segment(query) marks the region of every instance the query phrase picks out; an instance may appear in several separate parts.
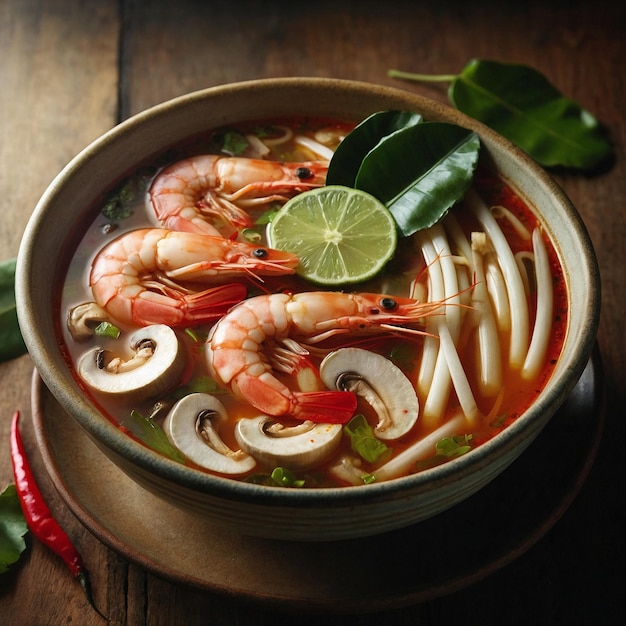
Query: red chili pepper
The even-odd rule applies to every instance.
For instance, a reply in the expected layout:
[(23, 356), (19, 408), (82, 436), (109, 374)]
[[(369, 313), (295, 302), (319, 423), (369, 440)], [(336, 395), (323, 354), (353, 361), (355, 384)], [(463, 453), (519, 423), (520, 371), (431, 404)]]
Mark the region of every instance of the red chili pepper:
[(93, 600), (88, 573), (78, 552), (72, 544), (68, 536), (53, 517), (39, 489), (26, 456), (18, 425), (20, 414), (17, 410), (12, 419), (10, 439), (12, 463), (16, 489), (24, 516), (29, 527), (37, 539), (58, 555), (66, 564), (74, 576), (80, 583), (90, 604), (102, 617), (107, 619), (96, 607)]

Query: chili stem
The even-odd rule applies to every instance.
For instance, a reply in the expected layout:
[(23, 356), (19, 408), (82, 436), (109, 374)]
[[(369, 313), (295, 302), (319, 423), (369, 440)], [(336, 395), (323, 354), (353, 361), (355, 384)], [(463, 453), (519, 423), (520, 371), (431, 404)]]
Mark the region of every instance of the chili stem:
[(433, 75), (414, 73), (392, 69), (388, 71), (388, 76), (394, 78), (416, 81), (423, 82), (453, 82), (457, 77), (457, 75)]
[(65, 563), (82, 587), (88, 602), (103, 619), (107, 619), (98, 609), (95, 605), (91, 591), (89, 576), (80, 555), (71, 542), (68, 536), (53, 517), (40, 491), (27, 458), (19, 429), (20, 412), (16, 410), (12, 419), (10, 438), (11, 456), (16, 489), (22, 510), (28, 526), (38, 540), (60, 557)]

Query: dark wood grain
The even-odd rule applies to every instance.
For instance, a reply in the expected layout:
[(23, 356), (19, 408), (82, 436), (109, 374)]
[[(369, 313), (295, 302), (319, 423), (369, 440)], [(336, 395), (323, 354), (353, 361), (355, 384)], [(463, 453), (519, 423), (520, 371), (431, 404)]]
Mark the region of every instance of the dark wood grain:
[[(617, 162), (609, 171), (592, 176), (554, 174), (583, 216), (596, 248), (603, 281), (603, 311), (598, 343), (604, 366), (607, 390), (606, 429), (595, 466), (569, 511), (545, 537), (514, 562), (473, 586), (424, 604), (367, 615), (294, 615), (183, 587), (142, 570), (98, 542), (67, 510), (44, 471), (31, 430), (26, 428), (26, 442), (51, 508), (84, 554), (91, 573), (97, 603), (115, 625), (272, 625), (406, 624), (445, 625), (453, 623), (510, 624), (608, 624), (624, 613), (625, 573), (623, 459), (626, 352), (623, 323), (626, 300), (623, 273), (626, 262), (626, 168), (624, 161), (626, 88), (624, 78), (626, 11), (614, 2), (463, 2), (452, 0), (425, 3), (376, 1), (295, 3), (220, 0), (163, 2), (74, 0), (4, 0), (0, 5), (0, 247), (3, 259), (15, 255), (30, 212), (53, 177), (85, 145), (119, 121), (150, 106), (190, 91), (223, 83), (271, 76), (330, 76), (398, 86), (446, 102), (446, 86), (402, 83), (386, 77), (389, 68), (436, 74), (457, 73), (472, 57), (526, 63), (541, 71), (565, 93), (593, 111), (610, 130), (616, 146)], [(11, 625), (100, 624), (62, 564), (32, 539), (22, 560), (0, 579), (0, 621)], [(27, 356), (0, 365), (3, 392), (0, 401), (0, 487), (12, 480), (7, 450), (10, 413), (19, 407), (28, 422), (31, 362)], [(377, 593), (374, 580), (364, 594)]]

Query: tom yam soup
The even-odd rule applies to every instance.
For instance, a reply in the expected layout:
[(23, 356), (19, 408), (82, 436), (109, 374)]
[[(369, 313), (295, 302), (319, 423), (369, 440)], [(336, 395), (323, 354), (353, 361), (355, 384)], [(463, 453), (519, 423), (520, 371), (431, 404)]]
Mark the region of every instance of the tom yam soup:
[(406, 235), (385, 203), (370, 192), (330, 182), (334, 155), (354, 137), (354, 125), (330, 120), (291, 118), (257, 121), (217, 130), (176, 147), (119, 183), (103, 203), (72, 257), (62, 294), (62, 331), (69, 361), (78, 382), (106, 418), (146, 446), (201, 471), (260, 484), (310, 488), (364, 485), (412, 474), (470, 452), (507, 427), (529, 407), (550, 376), (560, 352), (566, 323), (566, 294), (557, 255), (532, 211), (501, 178), (480, 163), (465, 173), (469, 182), (432, 223)]

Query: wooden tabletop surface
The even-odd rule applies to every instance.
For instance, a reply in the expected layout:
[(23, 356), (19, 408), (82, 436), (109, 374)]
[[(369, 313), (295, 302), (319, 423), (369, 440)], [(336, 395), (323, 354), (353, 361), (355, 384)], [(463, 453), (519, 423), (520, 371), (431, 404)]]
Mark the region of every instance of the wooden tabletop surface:
[[(593, 176), (569, 173), (554, 175), (582, 215), (595, 245), (603, 280), (602, 316), (598, 339), (606, 392), (605, 426), (595, 462), (578, 495), (561, 518), (516, 559), (470, 585), (417, 604), (399, 605), (375, 613), (345, 614), (340, 606), (322, 615), (285, 613), (280, 607), (249, 602), (169, 581), (141, 568), (94, 537), (69, 510), (48, 476), (32, 431), (30, 389), (32, 365), (28, 355), (0, 364), (0, 489), (12, 481), (8, 440), (11, 413), (21, 409), (27, 448), (49, 506), (83, 554), (91, 574), (96, 602), (114, 625), (141, 625), (382, 624), (609, 624), (625, 613), (624, 476), (626, 342), (624, 333), (626, 245), (625, 85), (626, 13), (619, 3), (535, 0), (517, 3), (443, 0), (432, 2), (363, 0), (356, 2), (319, 0), (312, 2), (193, 1), (1, 0), (0, 11), (0, 258), (16, 256), (22, 232), (40, 195), (60, 169), (87, 144), (124, 119), (151, 106), (190, 91), (234, 81), (277, 76), (323, 76), (361, 80), (400, 87), (445, 102), (446, 86), (400, 83), (387, 77), (389, 68), (432, 74), (456, 74), (473, 58), (529, 64), (544, 74), (564, 93), (592, 111), (610, 129), (618, 159), (609, 171)], [(14, 626), (52, 624), (102, 624), (59, 559), (30, 537), (26, 553), (0, 580), (0, 622)], [(376, 594), (375, 579), (363, 596)]]

